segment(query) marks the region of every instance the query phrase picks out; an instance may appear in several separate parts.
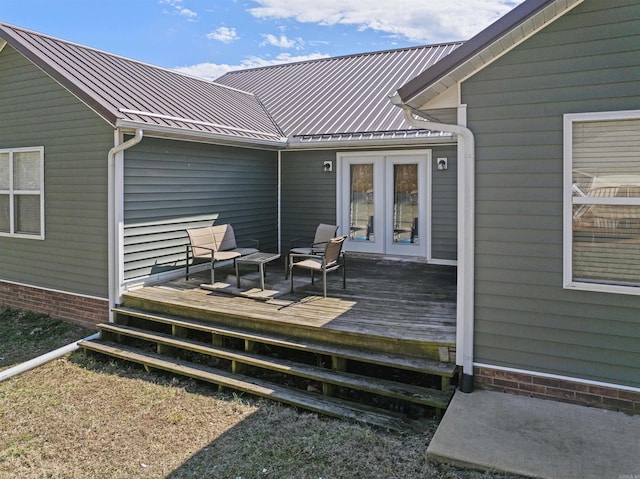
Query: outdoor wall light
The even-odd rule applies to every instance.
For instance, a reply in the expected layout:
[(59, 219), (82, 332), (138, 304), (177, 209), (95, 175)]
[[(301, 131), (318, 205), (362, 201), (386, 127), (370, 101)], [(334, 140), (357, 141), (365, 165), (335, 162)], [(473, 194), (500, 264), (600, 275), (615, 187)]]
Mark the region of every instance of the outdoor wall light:
[(323, 164), (323, 171), (326, 172), (332, 172), (333, 170), (333, 161), (324, 161)]
[(447, 170), (448, 166), (448, 163), (447, 158), (438, 158), (437, 161), (437, 169), (442, 171), (443, 170)]

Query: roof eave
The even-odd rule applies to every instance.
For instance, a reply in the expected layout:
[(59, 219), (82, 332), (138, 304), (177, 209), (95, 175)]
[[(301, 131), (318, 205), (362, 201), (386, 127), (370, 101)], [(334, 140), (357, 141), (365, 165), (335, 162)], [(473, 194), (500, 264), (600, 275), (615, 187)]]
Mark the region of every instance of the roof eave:
[(286, 138), (282, 138), (277, 140), (271, 140), (255, 138), (245, 138), (231, 135), (227, 135), (216, 133), (187, 130), (173, 127), (157, 125), (151, 125), (146, 123), (120, 119), (116, 123), (117, 128), (125, 130), (134, 130), (140, 128), (144, 130), (145, 136), (186, 141), (194, 141), (199, 142), (244, 147), (249, 148), (272, 149), (281, 149), (287, 146)]
[(403, 104), (418, 109), (423, 105), (459, 82), (476, 73), (531, 36), (585, 0), (527, 0), (498, 20), (440, 61), (411, 80), (397, 90), (394, 104)]
[(456, 141), (453, 135), (444, 134), (440, 136), (408, 138), (364, 139), (354, 140), (355, 139), (325, 140), (305, 140), (296, 137), (290, 138), (286, 150), (312, 150), (344, 148), (354, 149), (355, 148), (379, 148), (394, 147), (417, 146), (433, 145), (452, 144)]

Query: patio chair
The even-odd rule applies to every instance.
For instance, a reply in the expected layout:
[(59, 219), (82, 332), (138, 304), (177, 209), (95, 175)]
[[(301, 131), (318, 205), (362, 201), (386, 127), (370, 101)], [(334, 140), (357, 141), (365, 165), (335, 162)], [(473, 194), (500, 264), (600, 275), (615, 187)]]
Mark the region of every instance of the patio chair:
[(234, 231), (231, 225), (227, 224), (206, 227), (190, 229), (186, 230), (189, 237), (190, 243), (186, 245), (186, 279), (189, 280), (189, 269), (190, 259), (193, 263), (198, 259), (209, 260), (211, 272), (211, 284), (215, 283), (215, 263), (230, 260), (234, 260), (239, 257), (248, 255), (259, 251), (259, 240), (245, 240), (252, 242), (257, 247), (238, 247)]
[(314, 238), (302, 238), (292, 239), (290, 243), (290, 249), (287, 255), (285, 266), (285, 274), (288, 274), (289, 268), (289, 256), (292, 254), (300, 254), (309, 255), (313, 254), (319, 256), (323, 254), (327, 242), (336, 236), (338, 228), (339, 226), (320, 223), (317, 227)]
[(327, 283), (326, 281), (327, 273), (337, 270), (342, 266), (343, 276), (343, 289), (346, 289), (346, 270), (342, 249), (346, 236), (342, 236), (330, 239), (326, 244), (322, 256), (314, 254), (299, 254), (293, 253), (289, 255), (289, 271), (291, 287), (291, 292), (293, 292), (293, 270), (295, 267), (309, 270), (311, 273), (311, 283), (314, 284), (314, 276), (316, 272), (322, 272), (323, 278), (323, 287), (324, 297), (327, 298)]

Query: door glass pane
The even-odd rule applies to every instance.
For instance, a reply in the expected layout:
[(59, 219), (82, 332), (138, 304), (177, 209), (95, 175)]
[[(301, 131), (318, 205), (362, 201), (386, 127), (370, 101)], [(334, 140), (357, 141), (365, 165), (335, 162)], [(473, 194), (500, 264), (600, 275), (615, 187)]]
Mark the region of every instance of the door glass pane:
[(9, 160), (10, 158), (8, 153), (0, 153), (0, 190), (9, 190), (10, 181), (9, 176)]
[(17, 190), (40, 190), (40, 153), (37, 151), (32, 151), (30, 152), (18, 152), (14, 153), (14, 188)]
[(373, 164), (350, 164), (350, 239), (357, 241), (374, 241), (374, 226), (373, 222), (374, 214), (374, 171)]
[(36, 195), (17, 195), (14, 197), (15, 207), (15, 232), (21, 234), (40, 234), (40, 196)]
[(418, 164), (394, 164), (393, 202), (393, 242), (405, 244), (419, 244), (418, 227)]

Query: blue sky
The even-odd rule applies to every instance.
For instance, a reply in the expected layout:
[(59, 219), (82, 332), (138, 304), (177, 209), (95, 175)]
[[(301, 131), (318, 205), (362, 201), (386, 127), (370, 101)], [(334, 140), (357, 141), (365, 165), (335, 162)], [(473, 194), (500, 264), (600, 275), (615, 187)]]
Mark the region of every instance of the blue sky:
[(316, 58), (467, 39), (518, 5), (521, 0), (218, 0), (0, 0), (0, 21), (156, 65), (211, 79), (215, 78), (229, 70)]

